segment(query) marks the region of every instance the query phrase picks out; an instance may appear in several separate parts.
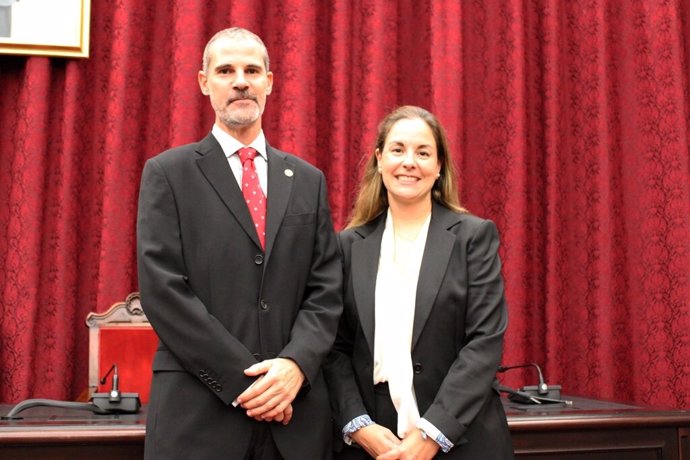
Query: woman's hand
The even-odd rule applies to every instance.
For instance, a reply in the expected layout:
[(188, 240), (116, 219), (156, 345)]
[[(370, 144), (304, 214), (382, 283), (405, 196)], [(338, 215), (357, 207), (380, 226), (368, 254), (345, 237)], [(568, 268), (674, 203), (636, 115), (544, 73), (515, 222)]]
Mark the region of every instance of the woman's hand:
[(376, 457), (377, 460), (432, 460), (441, 448), (433, 439), (423, 437), (419, 429), (416, 428), (409, 431), (398, 446), (383, 454)]
[(382, 454), (390, 451), (398, 446), (402, 442), (387, 428), (377, 424), (373, 424), (358, 430), (351, 435), (352, 440), (366, 450), (371, 457), (376, 458)]

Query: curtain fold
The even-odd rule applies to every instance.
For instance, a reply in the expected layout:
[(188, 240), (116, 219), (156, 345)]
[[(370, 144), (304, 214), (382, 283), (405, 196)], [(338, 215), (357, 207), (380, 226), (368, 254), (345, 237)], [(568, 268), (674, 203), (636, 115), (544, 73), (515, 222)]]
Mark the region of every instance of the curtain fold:
[[(296, 154), (325, 171), (336, 228), (345, 226), (364, 159), (370, 153), (379, 119), (399, 104), (417, 104), (432, 110), (445, 126), (460, 177), (462, 203), (473, 212), (498, 223), (510, 316), (503, 363), (538, 362), (551, 383), (561, 383), (564, 393), (654, 405), (690, 408), (690, 153), (690, 95), (689, 91), (690, 5), (681, 0), (493, 1), (363, 0), (207, 1), (173, 0), (167, 9), (150, 2), (121, 1), (91, 3), (91, 55), (88, 59), (0, 56), (0, 256), (0, 402), (13, 403), (29, 397), (73, 399), (87, 388), (88, 335), (84, 320), (89, 311), (103, 311), (137, 288), (135, 247), (136, 208), (140, 173), (146, 159), (174, 145), (197, 141), (210, 130), (214, 112), (196, 84), (204, 45), (215, 32), (233, 24), (260, 34), (269, 49), (275, 79), (264, 117), (264, 130), (271, 145)], [(512, 385), (531, 384), (535, 377), (527, 371), (500, 377)]]

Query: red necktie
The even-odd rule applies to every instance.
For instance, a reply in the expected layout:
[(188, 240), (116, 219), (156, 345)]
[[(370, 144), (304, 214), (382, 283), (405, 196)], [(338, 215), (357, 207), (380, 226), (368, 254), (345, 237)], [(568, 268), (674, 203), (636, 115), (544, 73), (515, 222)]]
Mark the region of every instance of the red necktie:
[(243, 167), (242, 176), (242, 191), (255, 226), (262, 248), (265, 248), (265, 226), (266, 200), (260, 185), (258, 175), (255, 168), (254, 159), (258, 153), (254, 148), (248, 147), (239, 149), (238, 153)]

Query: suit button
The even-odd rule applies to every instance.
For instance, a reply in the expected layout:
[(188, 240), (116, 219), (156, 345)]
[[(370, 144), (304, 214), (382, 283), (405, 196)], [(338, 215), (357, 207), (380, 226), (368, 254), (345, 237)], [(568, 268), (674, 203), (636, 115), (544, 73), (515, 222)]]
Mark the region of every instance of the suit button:
[(222, 390), (222, 385), (218, 384), (214, 384), (213, 387), (213, 389), (217, 392), (221, 392)]
[(269, 306), (268, 303), (263, 300), (261, 300), (260, 305), (261, 310), (265, 310), (264, 311), (268, 310)]
[(256, 265), (261, 265), (263, 262), (264, 258), (262, 254), (258, 254), (254, 257), (254, 261)]
[(199, 372), (199, 376), (203, 378), (206, 378), (208, 375), (205, 370), (200, 370)]
[(423, 372), (423, 367), (421, 363), (416, 363), (413, 365), (413, 369), (415, 374), (419, 374)]

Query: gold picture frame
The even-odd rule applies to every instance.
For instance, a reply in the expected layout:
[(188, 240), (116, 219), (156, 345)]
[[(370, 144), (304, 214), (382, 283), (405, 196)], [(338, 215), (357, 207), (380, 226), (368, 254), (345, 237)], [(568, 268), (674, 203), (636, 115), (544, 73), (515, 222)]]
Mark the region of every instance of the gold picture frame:
[(90, 0), (0, 0), (0, 54), (32, 55), (85, 58), (89, 57)]

